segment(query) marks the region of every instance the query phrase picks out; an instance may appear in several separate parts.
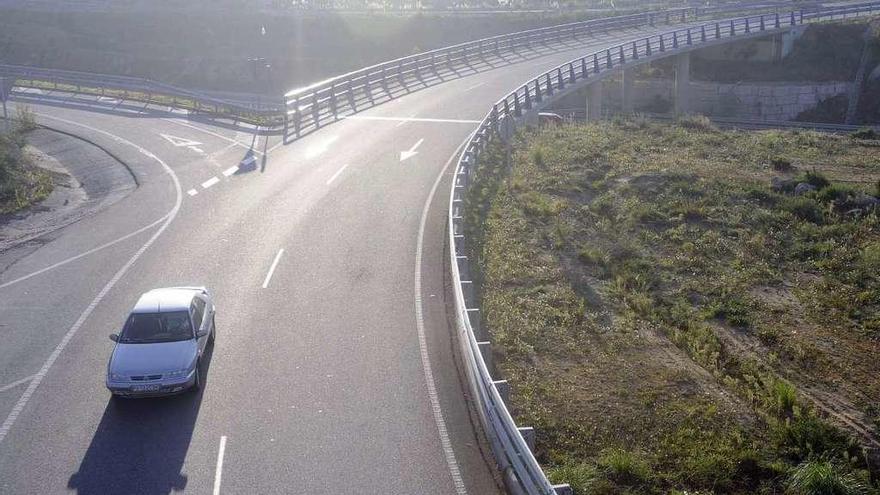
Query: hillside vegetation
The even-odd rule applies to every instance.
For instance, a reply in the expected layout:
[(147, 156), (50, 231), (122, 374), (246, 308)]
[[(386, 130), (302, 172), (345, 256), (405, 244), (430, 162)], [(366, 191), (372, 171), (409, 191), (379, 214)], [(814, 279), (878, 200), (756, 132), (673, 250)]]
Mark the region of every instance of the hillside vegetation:
[(20, 110), (13, 122), (7, 122), (0, 119), (0, 215), (11, 213), (35, 203), (45, 198), (52, 190), (52, 180), (49, 174), (33, 165), (24, 151), (26, 132), (32, 129), (34, 125), (33, 117), (27, 110)]
[(880, 195), (880, 143), (868, 132), (855, 137), (779, 131), (720, 131), (698, 117), (672, 126), (633, 121), (547, 128), (519, 135), (509, 152), (497, 146), (483, 163), (468, 200), (468, 224), (480, 270), (481, 302), (500, 374), (512, 384), (512, 410), (519, 424), (537, 428), (537, 454), (555, 481), (572, 483), (577, 493), (877, 494), (880, 397), (880, 220), (874, 196)]

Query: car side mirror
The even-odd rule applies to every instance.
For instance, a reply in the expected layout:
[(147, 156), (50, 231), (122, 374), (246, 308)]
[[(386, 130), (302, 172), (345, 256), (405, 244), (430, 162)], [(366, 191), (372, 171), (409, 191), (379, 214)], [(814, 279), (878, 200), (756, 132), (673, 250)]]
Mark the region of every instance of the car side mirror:
[(109, 335), (110, 339), (111, 340), (115, 342), (118, 342), (119, 338), (119, 335), (114, 333)]

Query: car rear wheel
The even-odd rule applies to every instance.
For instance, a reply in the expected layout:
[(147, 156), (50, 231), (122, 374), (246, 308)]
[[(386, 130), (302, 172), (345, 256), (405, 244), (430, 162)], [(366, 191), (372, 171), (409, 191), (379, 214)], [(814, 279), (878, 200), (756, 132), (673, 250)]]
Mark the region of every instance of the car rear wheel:
[(194, 383), (191, 390), (197, 392), (201, 387), (201, 365), (200, 360), (197, 363), (195, 371), (195, 378)]
[(216, 335), (216, 324), (215, 319), (216, 321), (215, 315), (212, 315), (212, 328), (211, 333), (209, 339), (209, 341), (212, 345), (215, 341)]

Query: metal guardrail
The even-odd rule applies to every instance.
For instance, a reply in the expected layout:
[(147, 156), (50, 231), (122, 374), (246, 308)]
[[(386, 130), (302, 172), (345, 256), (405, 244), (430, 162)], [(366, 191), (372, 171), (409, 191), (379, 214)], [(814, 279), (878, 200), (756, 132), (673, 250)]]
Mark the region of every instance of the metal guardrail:
[(207, 115), (217, 118), (227, 118), (252, 124), (270, 127), (282, 127), (284, 119), (283, 105), (279, 100), (273, 103), (268, 101), (247, 103), (219, 98), (206, 94), (143, 78), (13, 65), (0, 64), (0, 78), (14, 79), (16, 87), (61, 91), (78, 94), (90, 94), (107, 97), (117, 97), (121, 99), (166, 105), (171, 107), (184, 108), (194, 113)]
[(806, 12), (802, 10), (728, 19), (671, 31), (625, 43), (595, 52), (561, 65), (527, 82), (497, 102), (475, 130), (459, 157), (450, 194), (448, 225), (456, 326), (469, 385), (474, 397), (482, 425), (510, 490), (515, 493), (550, 495), (558, 493), (571, 493), (567, 485), (555, 486), (548, 480), (507, 408), (499, 388), (502, 382), (494, 381), (487, 364), (488, 343), (478, 341), (480, 311), (477, 307), (465, 244), (464, 223), (464, 202), (481, 155), (491, 141), (510, 139), (517, 126), (534, 121), (540, 107), (555, 94), (595, 81), (614, 71), (653, 59), (672, 55), (722, 41), (774, 32), (810, 22), (842, 19), (880, 12), (880, 2)]
[(687, 22), (724, 13), (776, 9), (776, 5), (763, 2), (709, 7), (691, 7), (603, 18), (565, 24), (485, 38), (425, 52), (385, 62), (351, 72), (285, 93), (287, 112), (285, 136), (299, 137), (324, 125), (409, 92), (413, 88), (432, 81), (442, 81), (445, 76), (455, 76), (458, 70), (494, 59), (502, 59), (504, 54), (582, 38), (601, 32), (635, 28), (662, 23)]

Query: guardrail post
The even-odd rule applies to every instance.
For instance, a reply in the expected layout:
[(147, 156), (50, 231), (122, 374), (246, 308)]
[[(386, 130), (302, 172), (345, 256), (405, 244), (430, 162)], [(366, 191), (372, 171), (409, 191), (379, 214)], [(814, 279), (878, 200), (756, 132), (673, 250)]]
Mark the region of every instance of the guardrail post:
[(574, 83), (576, 78), (575, 74), (574, 65), (575, 64), (571, 63), (569, 65), (569, 81), (570, 83)]
[(334, 119), (338, 119), (337, 106), (337, 98), (335, 88), (335, 82), (331, 83), (330, 94), (330, 110), (333, 115)]
[(800, 10), (799, 13), (800, 24), (803, 24), (803, 10)]
[(610, 49), (606, 49), (606, 67), (609, 69), (613, 67), (613, 63), (611, 55)]
[(688, 28), (687, 30), (686, 43), (688, 46), (692, 45), (692, 37), (691, 28)]
[(294, 101), (294, 129), (296, 137), (300, 137), (301, 127), (301, 114), (299, 106), (299, 96), (297, 96)]
[(374, 102), (374, 101), (371, 88), (371, 83), (369, 79), (369, 75), (368, 73), (365, 77), (364, 89), (365, 95), (369, 101), (372, 106)]
[(350, 106), (353, 112), (357, 112), (355, 95), (353, 90), (352, 83), (350, 77), (347, 82), (347, 93), (349, 102), (349, 106)]
[(588, 74), (587, 75), (587, 71), (586, 58), (581, 58), (581, 76), (582, 78), (586, 78)]
[(463, 61), (465, 66), (469, 66), (470, 64), (468, 57), (467, 50), (468, 50), (466, 45), (462, 50), (462, 55)]
[(380, 78), (383, 89), (386, 93), (390, 93), (387, 82), (386, 66), (385, 68), (384, 64), (381, 68)]
[(720, 23), (715, 22), (715, 39), (720, 39), (721, 37), (720, 27)]
[(730, 23), (730, 36), (734, 36), (735, 34), (735, 25), (734, 20), (731, 20)]
[(437, 72), (435, 58), (435, 53), (432, 51), (430, 55), (430, 64), (432, 72), (436, 73)]
[(542, 102), (542, 96), (540, 86), (540, 82), (537, 78), (535, 81), (535, 99), (538, 103)]
[(745, 33), (747, 34), (751, 32), (750, 28), (750, 24), (749, 19), (747, 16), (745, 19)]
[(501, 57), (500, 49), (499, 44), (499, 40), (496, 38), (494, 41), (494, 52), (497, 57)]
[(704, 42), (704, 44), (707, 40), (705, 25), (702, 25), (701, 28), (701, 42)]
[(562, 73), (561, 67), (557, 69), (557, 86), (559, 90), (563, 90), (565, 85)]
[(523, 86), (524, 92), (524, 105), (527, 110), (531, 110), (532, 109), (532, 105), (530, 91), (528, 85), (529, 84), (527, 84)]
[(760, 17), (760, 31), (765, 31), (765, 22), (763, 13)]
[(661, 34), (660, 37), (660, 50), (661, 52), (665, 52), (665, 43), (663, 34)]
[(677, 31), (673, 31), (673, 49), (677, 49), (679, 46), (677, 33), (679, 32)]
[(650, 38), (645, 38), (646, 48), (646, 56), (648, 56), (648, 57), (652, 56), (652, 50), (650, 40)]
[(449, 70), (453, 70), (453, 66), (450, 52), (447, 52), (446, 55), (446, 63), (447, 67)]
[(504, 113), (505, 117), (511, 115), (509, 102), (507, 98), (506, 97), (503, 101)]
[(493, 108), (491, 114), (490, 120), (491, 120), (492, 127), (496, 132), (498, 129), (498, 114), (499, 112), (497, 104), (492, 106), (494, 107)]
[(639, 57), (637, 47), (637, 43), (635, 40), (632, 45), (632, 59), (637, 60)]
[(622, 45), (619, 48), (619, 62), (622, 66), (625, 62), (625, 58), (624, 49)]
[(518, 95), (515, 91), (514, 94), (514, 101), (513, 99), (514, 107), (514, 115), (517, 117), (521, 117), (522, 115), (521, 105), (520, 104)]
[(600, 68), (598, 58), (598, 54), (594, 52), (593, 61), (593, 65), (594, 73), (598, 74), (600, 72)]
[(397, 71), (398, 81), (401, 86), (401, 87), (406, 88), (404, 75), (403, 74), (403, 68), (402, 64), (403, 64), (402, 60), (398, 62)]
[(778, 30), (781, 26), (779, 13), (777, 11), (775, 14), (774, 27)]
[(552, 82), (551, 75), (548, 73), (546, 77), (546, 88), (547, 94), (548, 96), (552, 96), (554, 88)]

